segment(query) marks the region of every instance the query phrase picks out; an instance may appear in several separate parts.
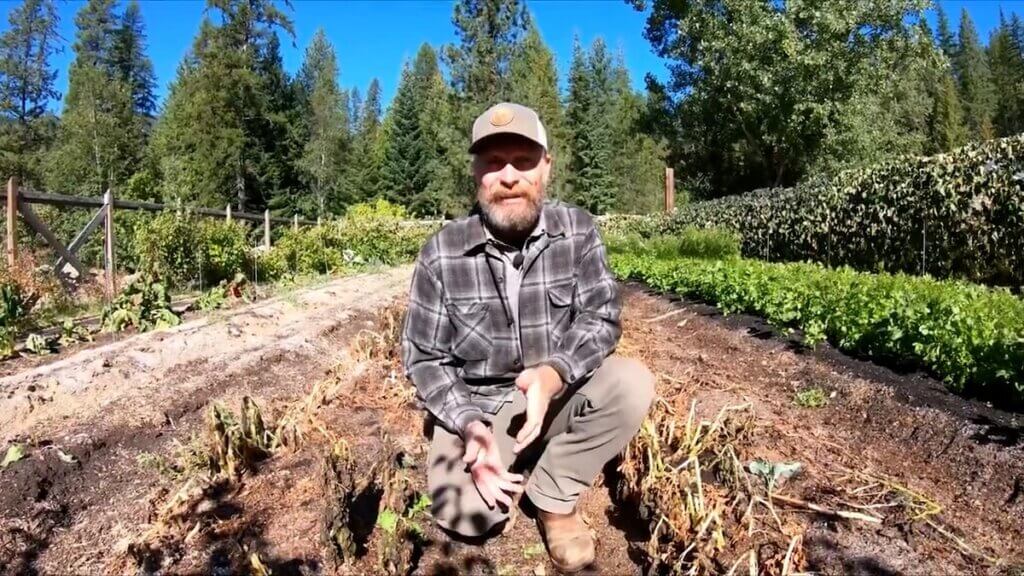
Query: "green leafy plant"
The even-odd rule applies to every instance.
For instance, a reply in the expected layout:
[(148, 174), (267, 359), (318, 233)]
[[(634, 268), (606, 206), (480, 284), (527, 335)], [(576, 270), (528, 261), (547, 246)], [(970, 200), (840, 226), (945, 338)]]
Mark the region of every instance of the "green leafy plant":
[(0, 469), (5, 469), (12, 464), (21, 460), (26, 457), (26, 449), (23, 443), (12, 443), (8, 448), (2, 461), (0, 461)]
[(802, 466), (799, 462), (774, 462), (758, 459), (749, 462), (747, 466), (749, 471), (753, 474), (763, 479), (769, 492), (772, 492), (779, 481), (787, 479), (799, 472)]
[(87, 341), (92, 341), (92, 335), (86, 327), (76, 323), (71, 319), (65, 319), (61, 325), (61, 332), (59, 338), (59, 344), (62, 346), (69, 346), (78, 342)]
[(952, 281), (939, 281), (925, 277), (857, 272), (848, 268), (832, 269), (816, 264), (775, 264), (743, 259), (716, 261), (696, 259), (660, 260), (647, 255), (618, 254), (610, 257), (611, 266), (619, 277), (644, 281), (655, 289), (703, 299), (720, 307), (726, 313), (744, 312), (760, 315), (776, 326), (803, 330), (805, 342), (811, 345), (827, 340), (840, 349), (895, 364), (925, 367), (942, 378), (953, 392), (988, 398), (1003, 404), (1024, 403), (1024, 301), (1005, 290)]
[(812, 387), (797, 392), (794, 397), (795, 404), (804, 408), (819, 408), (827, 405), (829, 399), (827, 394), (821, 387)]
[(165, 286), (151, 274), (143, 273), (129, 278), (121, 293), (103, 310), (101, 324), (105, 331), (117, 332), (132, 327), (142, 331), (165, 328), (180, 324), (180, 318), (171, 310), (169, 297)]
[(56, 350), (56, 342), (54, 339), (48, 338), (36, 333), (32, 333), (27, 338), (25, 346), (27, 350), (37, 355), (48, 355), (52, 353)]

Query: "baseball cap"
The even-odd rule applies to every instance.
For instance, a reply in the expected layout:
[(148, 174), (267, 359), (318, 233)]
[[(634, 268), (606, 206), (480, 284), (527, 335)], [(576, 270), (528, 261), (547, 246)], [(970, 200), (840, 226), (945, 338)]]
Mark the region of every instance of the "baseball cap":
[(469, 149), (470, 154), (476, 152), (480, 143), (488, 137), (500, 134), (514, 134), (524, 137), (541, 145), (546, 151), (548, 147), (546, 131), (537, 113), (530, 108), (516, 103), (502, 102), (493, 106), (477, 117), (473, 124), (471, 145)]

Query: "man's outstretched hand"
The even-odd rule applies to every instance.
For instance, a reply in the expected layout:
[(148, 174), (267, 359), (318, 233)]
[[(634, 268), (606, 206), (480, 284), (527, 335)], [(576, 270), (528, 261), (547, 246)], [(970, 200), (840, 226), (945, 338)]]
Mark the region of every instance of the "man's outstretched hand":
[(552, 398), (561, 391), (564, 385), (559, 374), (549, 366), (543, 365), (538, 367), (525, 370), (516, 378), (516, 386), (526, 396), (526, 420), (516, 439), (513, 451), (518, 454), (539, 437)]
[(511, 495), (522, 493), (523, 475), (509, 473), (502, 462), (496, 441), (490, 429), (483, 422), (477, 421), (467, 426), (464, 433), (465, 450), (463, 461), (470, 466), (471, 475), (478, 492), (491, 509), (499, 502), (510, 508), (512, 504)]

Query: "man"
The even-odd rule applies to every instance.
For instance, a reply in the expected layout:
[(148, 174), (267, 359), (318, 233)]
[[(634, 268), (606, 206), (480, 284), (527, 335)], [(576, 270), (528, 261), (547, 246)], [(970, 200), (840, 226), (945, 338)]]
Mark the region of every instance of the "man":
[[(417, 397), (435, 421), (427, 465), (433, 515), (439, 526), (464, 537), (485, 537), (506, 521), (518, 494), (524, 493), (537, 509), (537, 521), (554, 565), (564, 572), (575, 572), (594, 561), (594, 540), (575, 507), (581, 492), (590, 486), (606, 462), (622, 451), (640, 426), (653, 398), (653, 377), (641, 363), (612, 355), (621, 333), (618, 288), (608, 268), (604, 248), (591, 216), (582, 209), (544, 199), (552, 165), (544, 127), (533, 109), (504, 102), (489, 109), (473, 123), (471, 153), (478, 203), (469, 216), (449, 223), (426, 243), (417, 259), (402, 344), (406, 373), (417, 389)], [(527, 481), (518, 473), (529, 457), (537, 461)]]

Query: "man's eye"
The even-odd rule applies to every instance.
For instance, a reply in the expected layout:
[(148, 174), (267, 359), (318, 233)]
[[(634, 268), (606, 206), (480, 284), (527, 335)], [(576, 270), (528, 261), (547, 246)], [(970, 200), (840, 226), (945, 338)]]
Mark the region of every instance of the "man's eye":
[(522, 158), (517, 158), (513, 164), (517, 170), (523, 171), (527, 171), (533, 169), (537, 165), (537, 161), (532, 157), (520, 157)]

